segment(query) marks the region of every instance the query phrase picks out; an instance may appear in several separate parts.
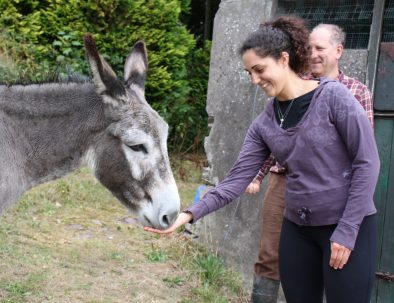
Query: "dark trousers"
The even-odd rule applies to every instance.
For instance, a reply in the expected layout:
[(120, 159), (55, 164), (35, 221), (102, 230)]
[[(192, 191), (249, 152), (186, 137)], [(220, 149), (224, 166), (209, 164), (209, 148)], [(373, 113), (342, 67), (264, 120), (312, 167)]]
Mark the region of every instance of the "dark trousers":
[(343, 269), (336, 270), (329, 266), (331, 252), (329, 239), (337, 225), (312, 227), (298, 226), (285, 218), (282, 227), (279, 252), (279, 266), (282, 285), (287, 303), (323, 303), (323, 291), (328, 303), (369, 303), (374, 282), (376, 255), (376, 216), (372, 215), (364, 218), (360, 228), (354, 249), (350, 255), (348, 262)]

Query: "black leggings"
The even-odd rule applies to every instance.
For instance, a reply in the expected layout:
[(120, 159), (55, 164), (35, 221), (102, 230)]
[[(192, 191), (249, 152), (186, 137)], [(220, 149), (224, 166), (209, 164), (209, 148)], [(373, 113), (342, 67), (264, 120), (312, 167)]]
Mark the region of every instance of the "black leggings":
[(350, 255), (348, 262), (343, 268), (336, 270), (329, 266), (331, 251), (329, 239), (337, 225), (312, 227), (298, 226), (285, 218), (282, 227), (279, 252), (280, 277), (287, 303), (322, 303), (324, 291), (328, 303), (369, 303), (374, 280), (376, 256), (376, 216), (372, 215), (364, 218), (360, 228), (354, 249)]

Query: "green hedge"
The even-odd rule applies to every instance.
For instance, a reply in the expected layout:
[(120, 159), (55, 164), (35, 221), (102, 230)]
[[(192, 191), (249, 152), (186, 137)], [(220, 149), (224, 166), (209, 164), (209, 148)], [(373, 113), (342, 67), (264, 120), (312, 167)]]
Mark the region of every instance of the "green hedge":
[(0, 61), (16, 62), (18, 72), (9, 68), (8, 73), (2, 67), (1, 76), (4, 82), (16, 77), (22, 80), (42, 81), (55, 71), (63, 75), (71, 72), (87, 74), (88, 70), (82, 43), (82, 35), (89, 31), (96, 38), (99, 51), (109, 62), (120, 76), (123, 72), (123, 63), (133, 43), (140, 39), (145, 40), (148, 49), (149, 65), (146, 94), (147, 99), (171, 125), (169, 143), (171, 149), (179, 152), (202, 147), (199, 143), (206, 133), (207, 118), (205, 111), (205, 104), (208, 73), (209, 47), (197, 48), (195, 38), (180, 21), (180, 14), (187, 14), (190, 6), (190, 0), (24, 0), (0, 0)]

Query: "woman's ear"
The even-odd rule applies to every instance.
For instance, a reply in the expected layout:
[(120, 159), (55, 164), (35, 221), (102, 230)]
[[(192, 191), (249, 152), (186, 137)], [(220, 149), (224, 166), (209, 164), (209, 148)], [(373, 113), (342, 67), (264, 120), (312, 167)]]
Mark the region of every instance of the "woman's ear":
[(286, 52), (282, 52), (281, 55), (280, 61), (283, 62), (284, 65), (287, 66), (289, 65), (289, 54)]

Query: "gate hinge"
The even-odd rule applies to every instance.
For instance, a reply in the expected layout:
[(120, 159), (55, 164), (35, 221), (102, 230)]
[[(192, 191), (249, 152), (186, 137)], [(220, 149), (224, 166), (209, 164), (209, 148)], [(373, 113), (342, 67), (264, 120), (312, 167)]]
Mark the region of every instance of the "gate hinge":
[(388, 282), (393, 282), (394, 280), (394, 274), (389, 272), (376, 272), (375, 274), (377, 278), (382, 279)]

